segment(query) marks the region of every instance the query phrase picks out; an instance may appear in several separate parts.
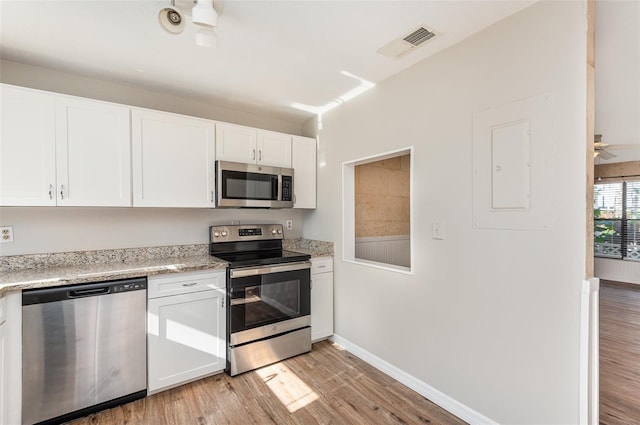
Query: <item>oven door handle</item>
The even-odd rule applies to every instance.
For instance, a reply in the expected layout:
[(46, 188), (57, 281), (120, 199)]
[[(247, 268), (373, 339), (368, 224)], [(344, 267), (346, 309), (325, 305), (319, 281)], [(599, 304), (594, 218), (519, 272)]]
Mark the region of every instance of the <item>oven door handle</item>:
[(308, 262), (302, 262), (292, 263), (281, 265), (275, 265), (255, 268), (255, 267), (250, 268), (238, 269), (232, 269), (230, 275), (231, 278), (236, 278), (252, 276), (275, 273), (309, 269), (311, 268), (311, 263), (307, 261)]

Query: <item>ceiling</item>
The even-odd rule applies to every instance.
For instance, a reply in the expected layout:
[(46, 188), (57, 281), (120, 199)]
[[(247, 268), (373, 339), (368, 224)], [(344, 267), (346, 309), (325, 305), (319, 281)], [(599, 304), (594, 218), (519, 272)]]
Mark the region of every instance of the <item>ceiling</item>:
[[(315, 114), (309, 111), (295, 108), (293, 104), (305, 105), (316, 111), (362, 85), (362, 80), (378, 83), (422, 60), (468, 37), (474, 33), (532, 4), (529, 0), (507, 1), (320, 1), (275, 1), (215, 0), (215, 6), (220, 15), (217, 28), (218, 48), (208, 48), (195, 45), (195, 26), (190, 21), (190, 9), (193, 3), (186, 0), (177, 0), (175, 4), (187, 13), (187, 24), (183, 34), (173, 35), (163, 30), (158, 21), (158, 10), (169, 5), (169, 1), (112, 0), (108, 1), (0, 0), (0, 55), (2, 59), (75, 73), (94, 78), (117, 82), (301, 123)], [(406, 36), (422, 24), (439, 34), (401, 58), (390, 58), (378, 54), (377, 50), (392, 40)]]

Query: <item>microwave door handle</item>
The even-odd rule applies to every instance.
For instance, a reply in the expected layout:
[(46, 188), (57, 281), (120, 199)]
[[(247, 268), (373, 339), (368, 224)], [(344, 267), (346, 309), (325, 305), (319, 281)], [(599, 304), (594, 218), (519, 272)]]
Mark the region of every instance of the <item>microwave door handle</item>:
[(283, 175), (279, 174), (277, 176), (278, 181), (277, 184), (277, 201), (282, 201), (282, 176)]

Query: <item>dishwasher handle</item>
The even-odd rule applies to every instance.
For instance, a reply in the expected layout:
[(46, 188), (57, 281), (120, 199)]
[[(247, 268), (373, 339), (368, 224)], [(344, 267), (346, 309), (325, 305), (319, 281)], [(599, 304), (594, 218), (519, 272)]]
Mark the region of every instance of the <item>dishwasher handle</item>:
[(72, 290), (68, 291), (68, 298), (77, 298), (91, 296), (104, 295), (110, 293), (110, 286), (105, 286), (103, 287), (93, 288), (77, 290)]

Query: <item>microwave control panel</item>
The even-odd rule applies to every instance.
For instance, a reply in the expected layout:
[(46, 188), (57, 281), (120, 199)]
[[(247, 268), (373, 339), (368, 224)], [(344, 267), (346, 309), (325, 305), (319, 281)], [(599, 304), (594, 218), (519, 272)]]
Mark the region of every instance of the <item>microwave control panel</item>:
[(292, 176), (284, 176), (283, 174), (282, 179), (282, 201), (292, 201), (293, 183)]

